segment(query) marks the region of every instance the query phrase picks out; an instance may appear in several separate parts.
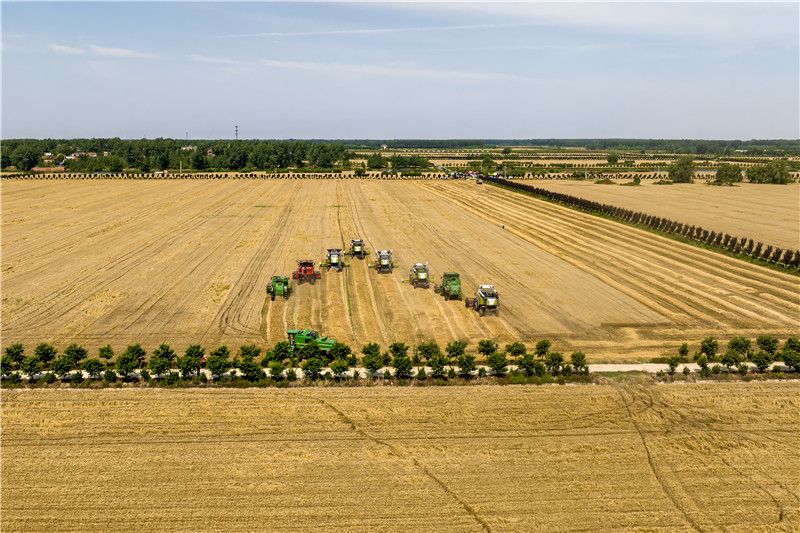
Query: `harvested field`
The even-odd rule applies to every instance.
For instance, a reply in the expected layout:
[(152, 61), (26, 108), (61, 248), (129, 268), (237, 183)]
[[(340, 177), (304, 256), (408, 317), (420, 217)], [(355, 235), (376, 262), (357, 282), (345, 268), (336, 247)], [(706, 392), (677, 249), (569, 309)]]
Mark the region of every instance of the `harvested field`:
[(755, 383), (675, 385), (618, 384), (570, 387), (392, 387), (222, 390), (218, 389), (161, 390), (141, 389), (3, 391), (2, 403), (2, 474), (0, 526), (8, 532), (81, 531), (488, 531), (493, 532), (622, 531), (797, 531), (799, 527), (800, 466), (797, 383)]
[(623, 187), (616, 185), (598, 185), (591, 181), (553, 180), (538, 180), (521, 182), (545, 189), (654, 215), (720, 232), (728, 233), (736, 237), (745, 237), (784, 248), (800, 249), (800, 183), (784, 185), (741, 183), (734, 187), (709, 186), (702, 180), (692, 184), (656, 185), (644, 179), (639, 187)]
[[(8, 181), (2, 183), (2, 344), (23, 343), (30, 349), (43, 340), (62, 348), (75, 341), (93, 350), (109, 342), (119, 351), (137, 341), (149, 351), (164, 341), (179, 350), (194, 342), (211, 349), (223, 343), (233, 347), (252, 342), (268, 347), (285, 338), (285, 329), (308, 327), (350, 344), (435, 341), (495, 339), (502, 344), (520, 340), (530, 345), (547, 336), (559, 351), (584, 350), (590, 359), (625, 360), (671, 353), (685, 340), (696, 347), (702, 337), (770, 333), (785, 339), (800, 330), (800, 299), (797, 276), (786, 275), (494, 187), (448, 181), (262, 180), (78, 181)], [(322, 259), (325, 248), (341, 245), (351, 237), (364, 237), (372, 250), (392, 248), (401, 267), (392, 274), (377, 274), (356, 258), (345, 272), (325, 272), (315, 285), (301, 284), (288, 301), (270, 302), (265, 287), (272, 274), (289, 275), (300, 258)], [(412, 263), (428, 260), (437, 279), (443, 271), (459, 271), (467, 295), (482, 283), (493, 283), (502, 296), (499, 316), (480, 316), (457, 301), (445, 302), (433, 290), (415, 289), (400, 282)]]

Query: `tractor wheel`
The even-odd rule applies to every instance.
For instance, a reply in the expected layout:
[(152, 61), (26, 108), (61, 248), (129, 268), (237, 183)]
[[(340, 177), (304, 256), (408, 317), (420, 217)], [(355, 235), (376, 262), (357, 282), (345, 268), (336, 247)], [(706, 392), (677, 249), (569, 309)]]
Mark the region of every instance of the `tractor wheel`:
[(485, 313), (485, 309), (484, 307), (480, 307), (479, 310), (479, 316), (483, 317)]
[(271, 294), (271, 301), (274, 301), (275, 299), (275, 294), (273, 291)]

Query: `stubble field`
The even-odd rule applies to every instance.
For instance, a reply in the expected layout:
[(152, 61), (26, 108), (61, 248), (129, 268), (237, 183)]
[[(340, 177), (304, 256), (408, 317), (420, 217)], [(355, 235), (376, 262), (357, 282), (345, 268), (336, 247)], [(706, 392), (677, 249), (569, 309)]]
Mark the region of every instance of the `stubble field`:
[[(784, 339), (800, 330), (799, 279), (588, 215), (474, 182), (321, 180), (3, 181), (2, 186), (2, 345), (23, 342), (29, 350), (43, 340), (62, 348), (73, 341), (92, 349), (110, 343), (118, 350), (138, 341), (149, 351), (164, 341), (179, 350), (197, 342), (210, 349), (224, 343), (234, 348), (251, 341), (267, 348), (285, 337), (285, 329), (309, 327), (349, 344), (436, 341), (495, 339), (502, 344), (519, 340), (531, 345), (545, 336), (563, 353), (581, 348), (591, 360), (626, 360), (670, 354), (684, 341), (695, 347), (708, 333), (717, 336), (772, 334)], [(270, 302), (264, 288), (273, 274), (289, 275), (300, 258), (322, 259), (324, 250), (348, 242), (350, 237), (363, 237), (372, 250), (392, 248), (401, 267), (391, 274), (377, 274), (356, 258), (345, 272), (324, 272), (317, 284), (297, 286), (290, 299)], [(473, 293), (478, 284), (493, 283), (502, 296), (499, 316), (480, 316), (457, 301), (445, 302), (430, 289), (414, 289), (400, 282), (412, 263), (429, 261), (436, 279), (445, 271), (460, 272), (465, 293)]]
[(799, 529), (800, 466), (797, 383), (750, 383), (684, 385), (610, 384), (594, 386), (499, 387), (495, 386), (172, 390), (136, 389), (3, 391), (2, 406), (2, 474), (0, 526), (4, 532), (87, 531), (365, 531), (605, 532), (609, 531), (788, 532)]

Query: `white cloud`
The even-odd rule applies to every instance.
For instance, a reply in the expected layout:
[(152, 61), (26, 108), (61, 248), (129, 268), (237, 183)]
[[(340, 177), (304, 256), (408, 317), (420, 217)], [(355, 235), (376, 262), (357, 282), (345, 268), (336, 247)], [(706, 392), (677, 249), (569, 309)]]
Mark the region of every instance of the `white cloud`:
[(78, 48), (54, 44), (50, 44), (50, 47), (54, 52), (63, 54), (76, 55), (84, 54), (85, 50), (81, 48)]
[(451, 31), (474, 30), (501, 29), (531, 25), (529, 23), (521, 24), (513, 23), (515, 24), (482, 24), (466, 25), (444, 26), (430, 26), (395, 28), (382, 28), (352, 29), (304, 32), (265, 32), (242, 34), (234, 34), (220, 35), (217, 37), (290, 37), (323, 36), (357, 35), (402, 33), (436, 31)]
[(204, 63), (221, 64), (225, 64), (229, 65), (236, 64), (236, 61), (228, 58), (218, 57), (213, 57), (205, 56), (198, 54), (191, 54), (187, 56), (192, 61)]
[(142, 52), (121, 48), (104, 47), (95, 45), (89, 45), (89, 49), (95, 54), (105, 56), (129, 58), (141, 58), (148, 59), (157, 57), (157, 54), (146, 52)]

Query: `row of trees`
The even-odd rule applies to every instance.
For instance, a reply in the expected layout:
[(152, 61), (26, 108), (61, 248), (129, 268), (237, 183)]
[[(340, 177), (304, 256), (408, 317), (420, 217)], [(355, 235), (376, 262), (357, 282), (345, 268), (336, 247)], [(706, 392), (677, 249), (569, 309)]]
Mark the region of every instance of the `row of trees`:
[[(128, 378), (138, 369), (143, 377), (159, 379), (171, 377), (173, 369), (177, 369), (183, 378), (202, 378), (201, 368), (206, 368), (216, 380), (230, 372), (249, 381), (256, 381), (267, 378), (266, 368), (273, 379), (297, 379), (296, 368), (301, 368), (306, 378), (318, 379), (325, 368), (329, 368), (333, 375), (340, 378), (360, 364), (373, 376), (383, 369), (385, 378), (393, 376), (387, 367), (393, 368), (395, 378), (423, 377), (428, 366), (433, 377), (469, 377), (476, 371), (485, 376), (485, 369), (478, 367), (475, 355), (466, 352), (467, 341), (449, 342), (443, 351), (436, 342), (427, 342), (416, 346), (409, 356), (410, 346), (396, 341), (384, 352), (378, 343), (368, 343), (361, 348), (361, 358), (346, 344), (337, 342), (329, 352), (321, 352), (315, 341), (305, 345), (296, 356), (288, 342), (280, 341), (261, 359), (261, 348), (255, 345), (242, 345), (235, 357), (224, 344), (207, 354), (202, 346), (196, 344), (188, 346), (183, 355), (179, 355), (165, 343), (157, 347), (149, 357), (140, 344), (129, 345), (117, 358), (110, 344), (99, 348), (97, 357), (89, 358), (88, 350), (77, 344), (69, 345), (60, 355), (51, 344), (43, 343), (36, 346), (32, 355), (26, 356), (23, 344), (15, 344), (7, 347), (0, 361), (0, 370), (4, 378), (19, 377), (19, 372), (33, 381), (39, 374), (64, 379), (82, 376), (81, 372), (73, 374), (75, 370), (85, 371), (92, 378), (103, 378), (109, 381)], [(497, 374), (505, 374), (512, 363), (526, 376), (540, 376), (589, 372), (583, 352), (573, 352), (568, 363), (561, 353), (550, 350), (551, 342), (545, 339), (537, 343), (534, 352), (529, 353), (525, 345), (519, 342), (506, 345), (502, 351), (495, 341), (486, 339), (479, 342), (478, 351), (491, 371)]]
[(577, 208), (584, 211), (601, 214), (622, 221), (635, 224), (640, 224), (661, 232), (686, 238), (690, 240), (725, 250), (733, 254), (756, 259), (766, 262), (782, 265), (790, 269), (800, 269), (800, 250), (784, 249), (743, 237), (738, 238), (725, 233), (708, 230), (698, 226), (681, 223), (665, 218), (627, 209), (541, 188), (486, 176), (485, 180), (507, 187), (523, 191), (535, 196)]
[[(754, 183), (785, 184), (792, 183), (794, 179), (790, 172), (788, 159), (776, 159), (764, 164), (750, 166), (744, 171), (748, 181)], [(682, 156), (668, 167), (669, 177), (674, 183), (691, 183), (695, 176), (695, 165), (692, 156)], [(715, 171), (715, 183), (722, 184), (737, 183), (743, 181), (742, 167), (738, 165), (729, 163), (720, 163)]]
[[(729, 341), (725, 352), (721, 353), (719, 343), (713, 336), (706, 337), (701, 342), (699, 351), (694, 354), (694, 360), (701, 368), (700, 375), (707, 378), (714, 370), (709, 364), (717, 361), (730, 371), (735, 367), (741, 374), (746, 374), (749, 368), (748, 361), (755, 365), (759, 372), (763, 372), (775, 362), (781, 361), (787, 366), (793, 368), (796, 372), (800, 372), (800, 340), (795, 337), (788, 338), (779, 350), (780, 342), (776, 336), (763, 334), (758, 336), (755, 341), (756, 350), (751, 339), (743, 336), (732, 337)], [(684, 343), (679, 349), (677, 353), (666, 360), (672, 374), (679, 364), (687, 360), (689, 352), (688, 344)]]

